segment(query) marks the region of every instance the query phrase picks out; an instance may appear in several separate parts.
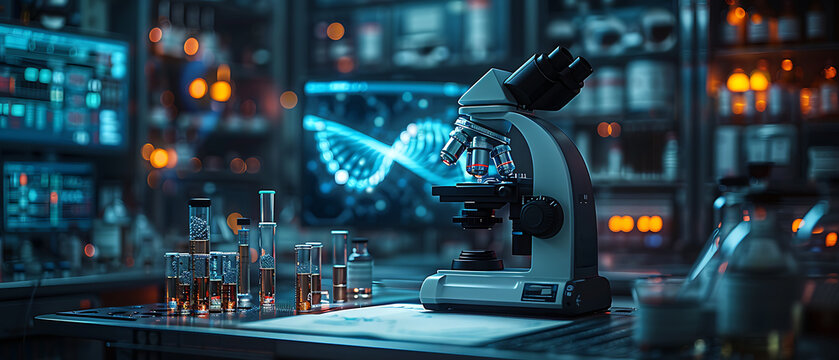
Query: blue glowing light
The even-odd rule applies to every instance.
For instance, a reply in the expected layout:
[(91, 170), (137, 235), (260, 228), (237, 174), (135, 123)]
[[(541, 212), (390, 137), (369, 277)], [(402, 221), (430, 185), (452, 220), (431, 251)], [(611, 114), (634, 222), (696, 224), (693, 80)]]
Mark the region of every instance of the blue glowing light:
[(438, 153), (447, 139), (452, 126), (431, 118), (421, 119), (409, 125), (391, 145), (384, 143), (345, 125), (313, 115), (305, 115), (303, 121), (304, 130), (313, 132), (317, 150), (322, 154), (320, 158), (328, 171), (333, 174), (335, 183), (356, 191), (362, 191), (373, 188), (383, 182), (395, 163), (398, 164), (432, 184), (451, 184), (468, 180), (464, 162), (459, 162), (457, 166), (448, 167), (440, 161)]
[(414, 82), (360, 82), (335, 81), (331, 82), (309, 82), (305, 84), (304, 91), (306, 95), (327, 94), (368, 93), (391, 94), (403, 94), (407, 91), (417, 94), (439, 95), (453, 97), (460, 97), (469, 87), (454, 83), (436, 83)]

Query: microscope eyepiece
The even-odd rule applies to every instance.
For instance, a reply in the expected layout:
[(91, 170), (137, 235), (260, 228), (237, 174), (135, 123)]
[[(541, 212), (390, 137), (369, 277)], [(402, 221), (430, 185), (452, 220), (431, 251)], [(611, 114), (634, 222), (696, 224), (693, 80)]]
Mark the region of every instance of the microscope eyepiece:
[(449, 134), (450, 138), (449, 139), (441, 151), (440, 156), (443, 162), (449, 166), (457, 162), (457, 161), (467, 147), (468, 137), (463, 133), (462, 129), (458, 127)]
[(532, 110), (542, 110), (555, 111), (560, 109), (576, 96), (583, 85), (583, 80), (592, 73), (592, 68), (586, 60), (580, 57), (574, 58), (568, 50), (562, 47), (558, 47), (549, 54), (535, 54), (503, 82), (516, 99), (519, 105)]
[(474, 136), (470, 144), (468, 160), (466, 169), (468, 173), (476, 177), (483, 177), (488, 173), (489, 163), (489, 152), (492, 148), (486, 138), (482, 136)]

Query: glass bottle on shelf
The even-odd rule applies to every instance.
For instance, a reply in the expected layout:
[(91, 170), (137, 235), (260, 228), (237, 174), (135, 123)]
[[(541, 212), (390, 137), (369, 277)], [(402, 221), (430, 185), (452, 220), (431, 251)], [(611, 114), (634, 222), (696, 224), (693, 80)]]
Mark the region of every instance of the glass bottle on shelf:
[(823, 116), (835, 115), (835, 114), (839, 113), (839, 83), (837, 83), (837, 68), (829, 63), (826, 64), (821, 72), (819, 79), (820, 84), (819, 85), (819, 114)]
[(729, 7), (724, 9), (721, 15), (720, 27), (720, 42), (725, 46), (742, 46), (745, 40), (746, 24), (746, 10), (739, 6), (736, 0), (729, 5)]
[(827, 30), (827, 26), (826, 13), (821, 0), (811, 0), (810, 5), (806, 13), (805, 19), (806, 23), (806, 37), (809, 42), (820, 42), (826, 40)]
[(777, 32), (778, 40), (783, 43), (793, 43), (800, 40), (800, 21), (797, 13), (796, 13), (794, 4), (792, 0), (785, 0), (783, 4), (783, 9), (778, 18), (778, 28)]
[(765, 44), (769, 42), (770, 36), (770, 27), (769, 25), (771, 16), (770, 9), (765, 0), (756, 0), (747, 12), (748, 19), (747, 22), (747, 39), (749, 44)]

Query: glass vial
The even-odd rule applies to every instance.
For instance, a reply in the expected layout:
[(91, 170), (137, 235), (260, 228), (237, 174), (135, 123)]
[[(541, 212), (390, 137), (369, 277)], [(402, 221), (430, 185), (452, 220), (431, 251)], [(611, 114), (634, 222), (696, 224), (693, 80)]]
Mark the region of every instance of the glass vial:
[(258, 192), (260, 197), (259, 250), (259, 265), (260, 303), (264, 306), (273, 306), (275, 302), (275, 242), (276, 224), (274, 221), (274, 203), (275, 191), (271, 190), (262, 190)]
[(353, 246), (352, 253), (348, 258), (348, 268), (347, 275), (348, 287), (352, 294), (353, 298), (357, 299), (360, 298), (364, 299), (372, 297), (372, 281), (373, 259), (368, 250), (368, 240), (365, 238), (355, 238), (352, 240)]
[(192, 306), (192, 299), (191, 285), (193, 280), (192, 277), (192, 263), (190, 253), (178, 253), (178, 265), (177, 304), (178, 311), (182, 314), (189, 314)]
[(195, 298), (193, 302), (193, 313), (196, 315), (204, 315), (209, 313), (209, 303), (208, 299), (209, 291), (209, 270), (208, 272), (210, 258), (210, 254), (195, 254), (193, 257), (193, 294)]
[(295, 285), (295, 301), (297, 310), (303, 312), (311, 310), (311, 258), (312, 246), (303, 244), (304, 245), (295, 245), (294, 249), (295, 253), (296, 263), (295, 274), (296, 272)]
[(322, 254), (323, 246), (321, 242), (307, 242), (306, 245), (312, 246), (311, 255), (311, 306), (320, 306), (322, 299), (322, 287), (321, 278)]
[(239, 227), (237, 235), (238, 243), (239, 263), (237, 289), (238, 287), (237, 303), (237, 307), (242, 308), (250, 308), (252, 304), (252, 299), (250, 293), (250, 250), (249, 246), (250, 234), (250, 218), (240, 218), (236, 220)]
[(348, 231), (344, 230), (333, 230), (331, 233), (331, 239), (333, 247), (332, 257), (333, 263), (333, 295), (334, 302), (341, 303), (347, 301), (347, 253)]
[(222, 253), (221, 262), (222, 281), (221, 282), (221, 309), (226, 312), (230, 312), (235, 311), (237, 306), (239, 273), (239, 267), (240, 259), (237, 252), (227, 252)]
[(167, 252), (164, 256), (166, 282), (165, 297), (165, 304), (168, 311), (172, 312), (177, 311), (178, 307), (178, 253), (172, 252)]
[(190, 254), (210, 254), (209, 242), (210, 238), (210, 199), (204, 198), (193, 198), (188, 201), (189, 213), (189, 250)]
[(221, 299), (222, 291), (221, 286), (222, 288), (222, 252), (214, 251), (210, 253), (209, 272), (209, 308), (210, 312), (221, 312), (222, 308), (222, 303)]

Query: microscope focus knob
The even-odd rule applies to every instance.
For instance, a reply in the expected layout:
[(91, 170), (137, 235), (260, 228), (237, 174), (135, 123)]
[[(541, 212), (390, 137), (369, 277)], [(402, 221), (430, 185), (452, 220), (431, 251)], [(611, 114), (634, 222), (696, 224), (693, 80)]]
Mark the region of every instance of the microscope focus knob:
[(555, 199), (544, 196), (539, 196), (530, 200), (521, 208), (520, 219), (521, 229), (528, 234), (541, 238), (548, 238), (554, 236), (562, 227), (564, 216), (561, 206)]

